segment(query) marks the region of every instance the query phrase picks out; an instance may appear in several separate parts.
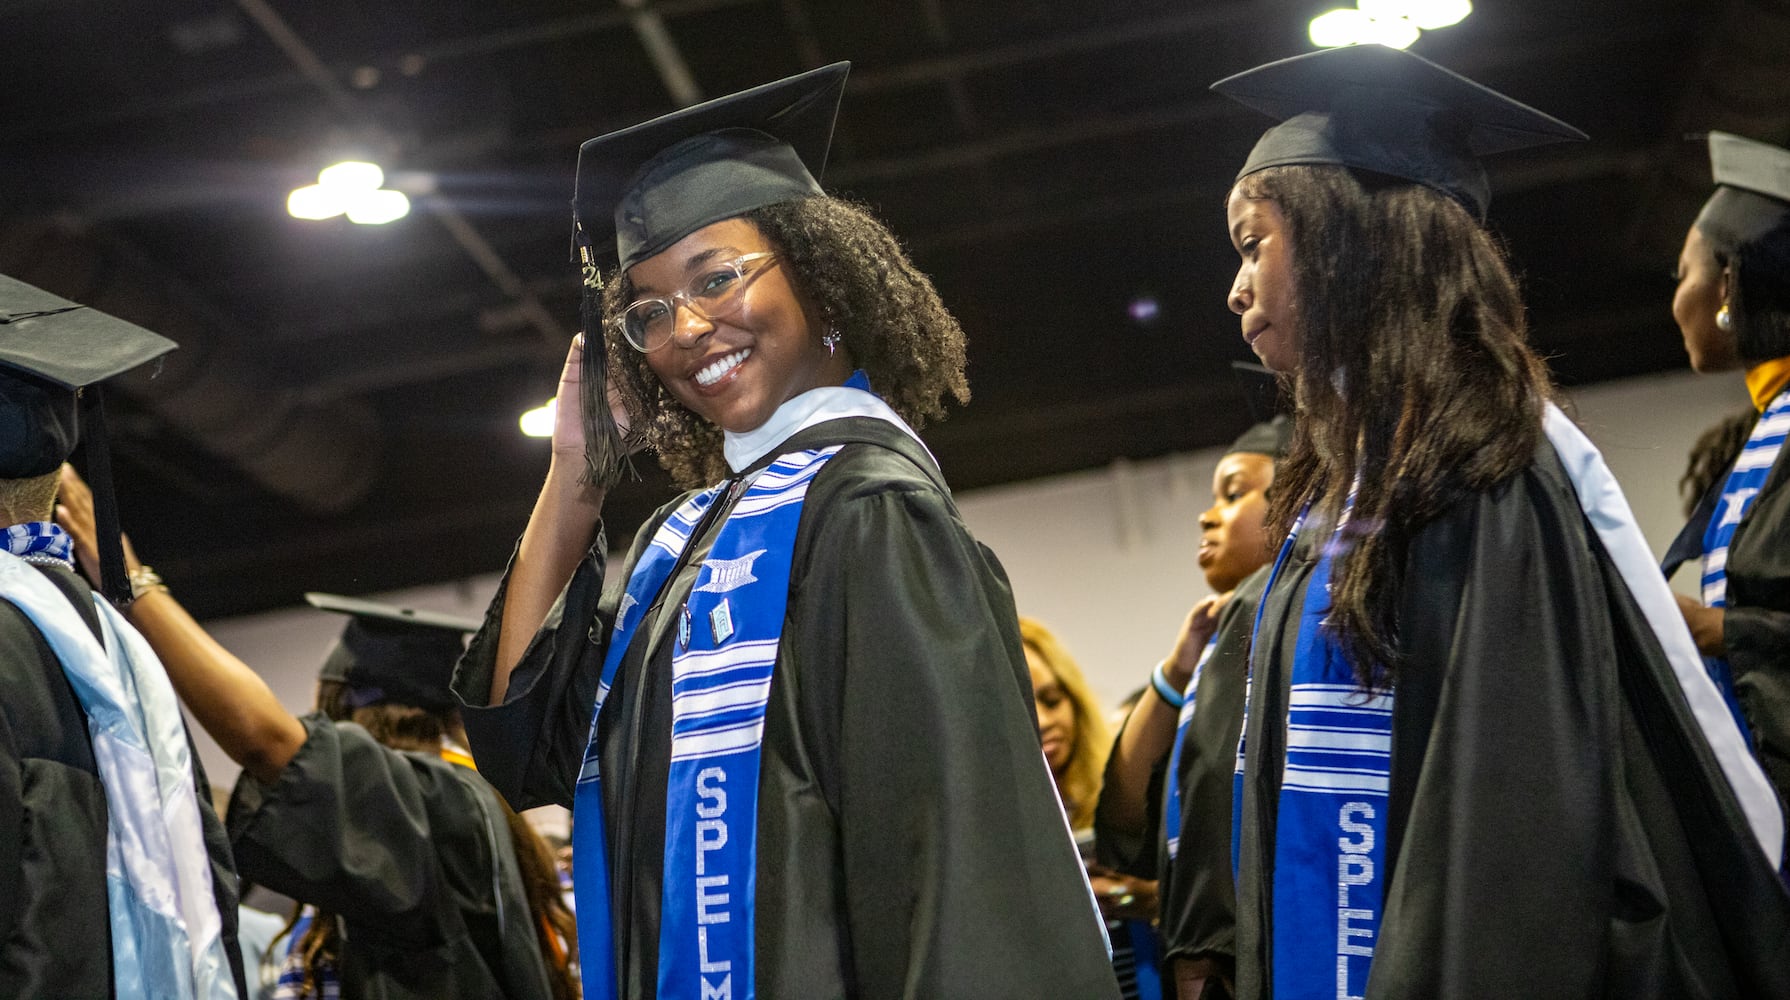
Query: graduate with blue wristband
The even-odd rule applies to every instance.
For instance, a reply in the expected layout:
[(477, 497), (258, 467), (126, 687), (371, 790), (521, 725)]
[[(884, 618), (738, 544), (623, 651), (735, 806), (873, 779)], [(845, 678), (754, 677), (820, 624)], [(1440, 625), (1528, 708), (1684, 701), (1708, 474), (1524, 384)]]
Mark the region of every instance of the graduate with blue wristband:
[(1774, 794), (1705, 668), (1613, 478), (1595, 450), (1555, 405), (1544, 366), (1526, 344), (1522, 301), (1502, 253), (1483, 223), (1490, 192), (1482, 156), (1584, 136), (1573, 128), (1409, 53), (1368, 44), (1281, 60), (1218, 82), (1213, 89), (1279, 121), (1254, 147), (1227, 199), (1227, 228), (1241, 260), (1229, 297), (1246, 343), (1291, 385), (1297, 421), (1287, 456), (1277, 465), (1269, 522), (1290, 537), (1276, 558), (1255, 625), (1237, 802), (1238, 996), (1245, 998), (1627, 998), (1790, 996), (1790, 899), (1777, 879), (1785, 832)]
[(1265, 531), (1266, 495), (1291, 432), (1291, 420), (1283, 416), (1251, 426), (1231, 444), (1213, 472), (1213, 504), (1200, 515), (1201, 543), (1195, 555), (1212, 593), (1189, 612), (1170, 654), (1152, 673), (1152, 685), (1129, 714), (1108, 763), (1095, 824), (1100, 860), (1128, 875), (1159, 879), (1159, 928), (1173, 995), (1183, 1000), (1221, 1000), (1228, 996), (1235, 968), (1235, 893), (1231, 863), (1233, 778), (1243, 714), (1250, 628), (1276, 547)]
[[(586, 282), (585, 325), (562, 374), (552, 468), (503, 585), (455, 680), (479, 768), (518, 809), (553, 801), (571, 807), (583, 990), (590, 1000), (801, 998), (1112, 998), (1118, 995), (1095, 907), (1041, 751), (1011, 592), (998, 561), (966, 531), (934, 460), (912, 428), (966, 397), (963, 332), (882, 224), (819, 186), (847, 67), (838, 63), (586, 142), (579, 155), (574, 236)], [(599, 516), (624, 451), (644, 442), (688, 492), (666, 504), (641, 528), (621, 568), (609, 570)]]
[(1709, 373), (1743, 369), (1756, 418), (1737, 449), (1729, 454), (1665, 559), (1667, 576), (1688, 560), (1699, 561), (1699, 598), (1679, 597), (1680, 608), (1713, 675), (1751, 731), (1757, 755), (1783, 800), (1790, 803), (1790, 558), (1790, 491), (1782, 487), (1790, 469), (1783, 447), (1790, 424), (1790, 150), (1715, 131), (1707, 140), (1716, 189), (1688, 231), (1680, 258), (1673, 310), (1695, 370)]

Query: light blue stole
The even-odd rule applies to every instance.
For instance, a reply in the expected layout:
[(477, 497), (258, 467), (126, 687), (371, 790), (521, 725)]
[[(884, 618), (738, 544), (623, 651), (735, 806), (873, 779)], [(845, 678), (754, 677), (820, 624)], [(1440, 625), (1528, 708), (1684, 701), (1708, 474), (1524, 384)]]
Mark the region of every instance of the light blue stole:
[(0, 550), (0, 597), (18, 607), (34, 624), (56, 656), (85, 714), (107, 808), (106, 871), (114, 988), (120, 1000), (175, 998), (236, 1000), (236, 985), (224, 945), (186, 733), (172, 684), (146, 640), (103, 600), (95, 599), (104, 642), (94, 636), (62, 591), (24, 560)]

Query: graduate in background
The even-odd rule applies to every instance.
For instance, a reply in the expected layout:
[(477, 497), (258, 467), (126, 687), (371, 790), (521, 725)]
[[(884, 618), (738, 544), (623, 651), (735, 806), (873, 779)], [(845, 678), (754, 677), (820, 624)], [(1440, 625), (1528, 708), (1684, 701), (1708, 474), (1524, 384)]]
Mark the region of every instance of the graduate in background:
[[(1011, 592), (998, 560), (970, 535), (912, 422), (941, 415), (946, 396), (966, 399), (963, 332), (891, 234), (862, 209), (825, 195), (819, 185), (847, 67), (842, 63), (697, 106), (586, 143), (579, 154), (574, 225), (587, 280), (585, 327), (563, 370), (549, 476), (498, 594), (455, 679), (481, 769), (516, 806), (571, 805), (583, 984), (588, 998), (1106, 998), (1117, 993), (1095, 908), (1042, 757)], [(686, 492), (647, 520), (620, 567), (608, 568), (600, 518), (625, 423), (647, 440)]]
[[(392, 1000), (567, 1000), (576, 995), (557, 935), (571, 929), (550, 924), (556, 899), (545, 855), (523, 854), (534, 835), (479, 777), (459, 740), (448, 683), (470, 622), (330, 595), (307, 595), (315, 606), (352, 615), (319, 673), (317, 711), (300, 718), (287, 711), (259, 675), (216, 642), (182, 607), (154, 572), (141, 564), (125, 538), (124, 555), (133, 579), (152, 580), (127, 612), (161, 658), (188, 711), (242, 769), (227, 816), (231, 844), (244, 878), (307, 904), (281, 950), (276, 1000), (380, 997)], [(73, 536), (79, 561), (90, 569), (98, 550), (95, 517), (84, 482), (65, 468), (58, 520)], [(548, 886), (545, 897), (530, 899), (524, 877), (537, 869)]]
[[(74, 572), (71, 540), (52, 520), (60, 467), (80, 442), (102, 488), (102, 512), (115, 523), (100, 383), (175, 349), (173, 341), (0, 275), (0, 584), (0, 997), (143, 997), (214, 1000), (247, 996), (237, 945), (237, 880), (206, 781), (167, 678), (142, 637)], [(132, 595), (115, 545), (107, 554), (107, 593), (124, 602)]]
[(1583, 136), (1572, 128), (1408, 53), (1369, 44), (1283, 60), (1216, 83), (1213, 89), (1280, 120), (1252, 150), (1227, 200), (1227, 228), (1242, 261), (1229, 296), (1247, 343), (1291, 384), (1298, 418), (1287, 457), (1278, 465), (1268, 520), (1289, 538), (1276, 559), (1255, 626), (1238, 814), (1238, 992), (1241, 997), (1790, 997), (1790, 900), (1775, 873), (1783, 857), (1783, 820), (1769, 786), (1706, 672), (1616, 484), (1590, 443), (1552, 403), (1545, 368), (1525, 343), (1523, 305), (1503, 256), (1482, 223), (1490, 191), (1480, 156)]
[(1130, 875), (1159, 879), (1159, 928), (1170, 977), (1181, 1000), (1228, 997), (1235, 967), (1235, 892), (1231, 867), (1233, 776), (1242, 721), (1250, 630), (1274, 550), (1265, 528), (1266, 494), (1292, 431), (1289, 418), (1279, 417), (1247, 429), (1227, 450), (1213, 473), (1213, 505), (1200, 515), (1202, 539), (1197, 558), (1212, 592), (1189, 612), (1170, 654), (1152, 671), (1151, 684), (1128, 717), (1109, 760), (1095, 825), (1102, 862)]
[(1783, 488), (1790, 469), (1783, 445), (1790, 426), (1790, 151), (1717, 131), (1708, 140), (1715, 191), (1688, 232), (1678, 265), (1678, 285), (1672, 306), (1694, 369), (1706, 373), (1744, 369), (1757, 420), (1740, 436), (1732, 422), (1723, 427), (1740, 440), (1706, 490), (1666, 556), (1667, 576), (1689, 559), (1701, 560), (1701, 600), (1679, 595), (1679, 605), (1712, 674), (1749, 727), (1755, 751), (1783, 802), (1790, 805), (1790, 489)]

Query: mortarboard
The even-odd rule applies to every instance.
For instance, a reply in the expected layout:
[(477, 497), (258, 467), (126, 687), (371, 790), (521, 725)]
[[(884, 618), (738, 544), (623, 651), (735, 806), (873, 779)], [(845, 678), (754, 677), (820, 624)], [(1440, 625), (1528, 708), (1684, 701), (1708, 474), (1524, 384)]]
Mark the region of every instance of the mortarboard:
[(85, 423), (85, 472), (93, 490), (102, 568), (102, 592), (117, 603), (129, 602), (130, 590), (124, 567), (106, 436), (100, 383), (176, 349), (176, 343), (131, 323), (65, 299), (15, 279), (0, 275), (0, 479), (25, 479), (54, 472), (81, 445)]
[(320, 678), (345, 683), (354, 707), (390, 702), (443, 712), (458, 706), (449, 686), (455, 666), (464, 650), (463, 635), (478, 630), (480, 621), (329, 594), (308, 593), (304, 596), (313, 607), (352, 616), (318, 674)]
[(603, 260), (610, 259), (610, 240), (621, 270), (655, 254), (702, 227), (760, 207), (824, 193), (816, 178), (823, 173), (849, 63), (840, 62), (694, 106), (584, 142), (579, 151), (574, 202), (575, 241)]
[(1284, 414), (1254, 425), (1243, 432), (1225, 451), (1225, 455), (1241, 453), (1266, 455), (1277, 460), (1284, 457), (1290, 442), (1293, 427), (1291, 419)]
[(1706, 203), (1695, 224), (1719, 242), (1736, 247), (1749, 245), (1779, 229), (1790, 230), (1790, 150), (1723, 132), (1710, 132), (1708, 142), (1712, 173), (1717, 189)]
[(1210, 89), (1281, 121), (1258, 140), (1238, 178), (1278, 165), (1339, 165), (1387, 175), (1427, 186), (1463, 203), (1482, 220), (1491, 194), (1482, 156), (1553, 143), (1587, 139), (1582, 131), (1411, 53), (1373, 44), (1329, 49), (1277, 61), (1219, 80)]

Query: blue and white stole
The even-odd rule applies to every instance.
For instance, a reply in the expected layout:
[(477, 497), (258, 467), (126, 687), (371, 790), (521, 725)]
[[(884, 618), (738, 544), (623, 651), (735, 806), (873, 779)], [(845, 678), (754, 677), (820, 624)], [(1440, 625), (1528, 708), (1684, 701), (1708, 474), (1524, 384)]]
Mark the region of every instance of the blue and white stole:
[(1167, 785), (1164, 809), (1164, 824), (1168, 857), (1172, 861), (1177, 858), (1182, 821), (1183, 807), (1180, 773), (1185, 744), (1196, 707), (1196, 692), (1204, 670), (1217, 647), (1218, 637), (1216, 632), (1204, 646), (1191, 677), (1184, 691), (1184, 701), (1178, 716), (1176, 733), (1170, 756), (1166, 778)]
[[(1769, 404), (1755, 425), (1724, 485), (1722, 496), (1711, 517), (1703, 539), (1701, 589), (1704, 604), (1713, 608), (1726, 608), (1727, 560), (1733, 536), (1760, 493), (1790, 431), (1790, 389), (1785, 389)], [(1751, 745), (1751, 734), (1738, 700), (1731, 668), (1725, 658), (1704, 657), (1705, 665)]]
[[(1329, 624), (1331, 571), (1348, 520), (1346, 511), (1329, 543), (1323, 546), (1307, 582), (1296, 640), (1287, 712), (1285, 754), (1278, 801), (1272, 887), (1272, 982), (1278, 996), (1363, 997), (1383, 908), (1387, 801), (1390, 787), (1393, 693), (1362, 691), (1349, 661)], [(1306, 518), (1302, 514), (1285, 541), (1268, 586), (1271, 590)]]
[[(677, 622), (672, 688), (673, 724), (665, 819), (665, 849), (657, 995), (662, 1000), (754, 997), (754, 918), (758, 783), (763, 727), (787, 604), (795, 538), (807, 489), (817, 473), (843, 445), (782, 455), (754, 478), (722, 526)], [(636, 631), (723, 487), (717, 486), (691, 497), (664, 521), (636, 565), (619, 606), (594, 707), (590, 740), (575, 794), (574, 868), (583, 986), (590, 1000), (617, 996), (609, 875), (598, 759), (597, 719)]]

